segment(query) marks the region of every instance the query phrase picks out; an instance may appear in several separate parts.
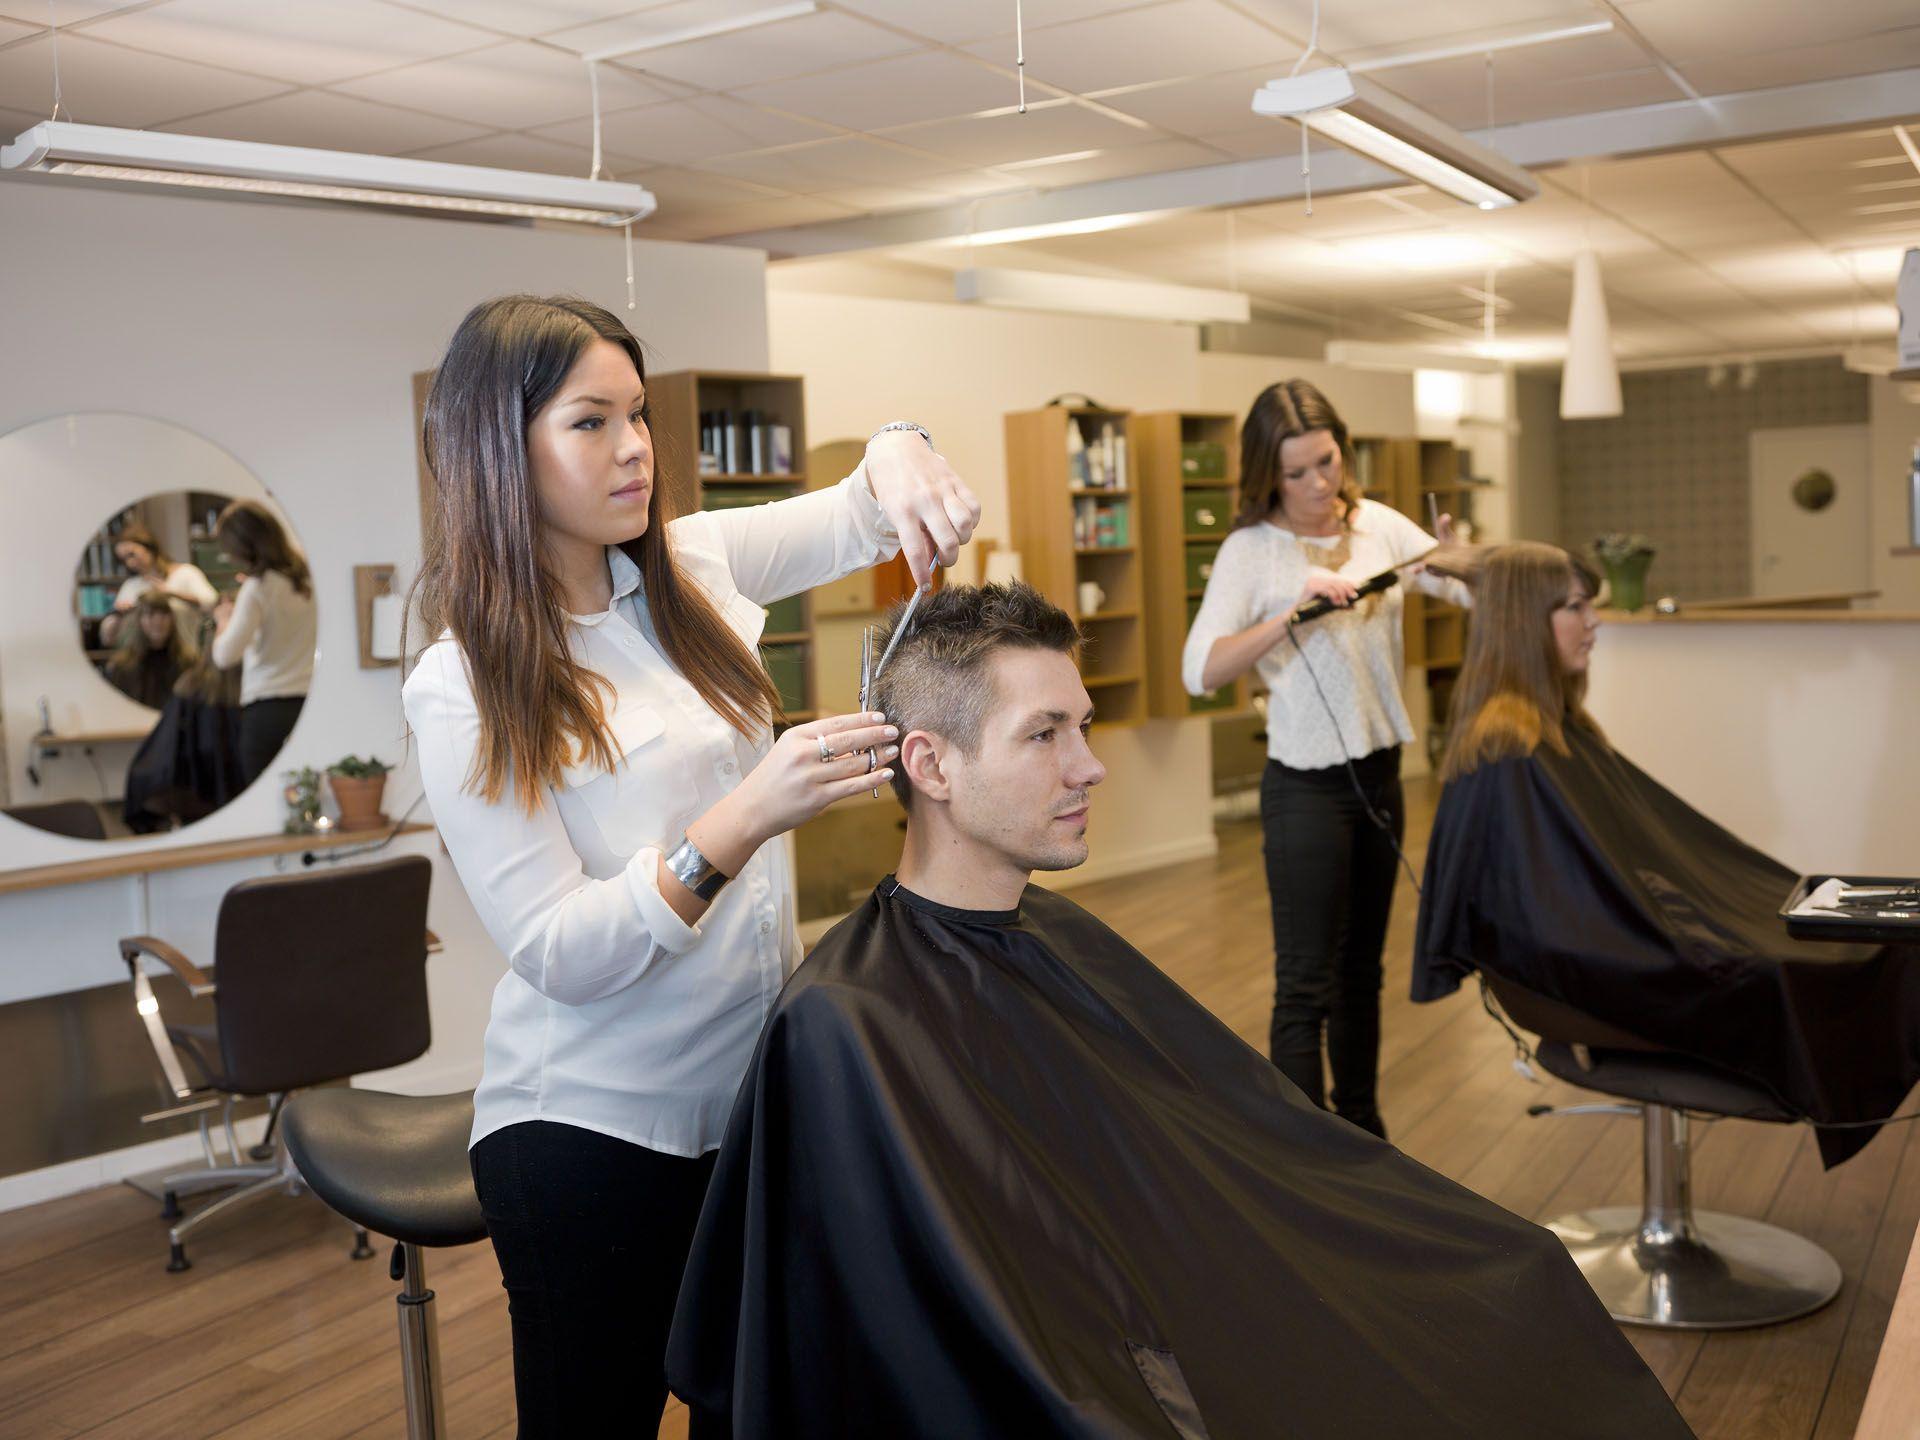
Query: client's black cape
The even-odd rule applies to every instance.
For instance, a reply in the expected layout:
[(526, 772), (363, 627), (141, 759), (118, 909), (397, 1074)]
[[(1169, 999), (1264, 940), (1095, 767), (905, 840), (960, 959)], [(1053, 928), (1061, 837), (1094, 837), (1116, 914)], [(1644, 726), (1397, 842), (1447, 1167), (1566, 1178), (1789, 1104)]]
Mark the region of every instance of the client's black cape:
[(1318, 1440), (1322, 1437), (1612, 1437), (1659, 1440), (1691, 1434), (1553, 1237), (1322, 1111), (1123, 940), (1067, 900), (1031, 887), (1015, 913), (956, 912), (887, 883), (825, 939), (779, 997), (732, 1115), (683, 1283), (667, 1359), (670, 1384), (697, 1411), (728, 1417), (733, 1436), (1123, 1437)]
[[(1798, 877), (1700, 814), (1590, 734), (1573, 730), (1565, 757), (1543, 748), (1532, 757), (1488, 764), (1446, 785), (1431, 832), (1414, 955), (1412, 994), (1416, 1002), (1450, 994), (1476, 965), (1645, 1041), (1732, 1070), (1815, 1122), (1862, 1122), (1889, 1116), (1920, 1077), (1920, 947), (1813, 943), (1791, 940), (1777, 912)], [(1856, 1152), (1877, 1132), (1870, 1127), (1818, 1130), (1823, 1159), (1832, 1166)]]

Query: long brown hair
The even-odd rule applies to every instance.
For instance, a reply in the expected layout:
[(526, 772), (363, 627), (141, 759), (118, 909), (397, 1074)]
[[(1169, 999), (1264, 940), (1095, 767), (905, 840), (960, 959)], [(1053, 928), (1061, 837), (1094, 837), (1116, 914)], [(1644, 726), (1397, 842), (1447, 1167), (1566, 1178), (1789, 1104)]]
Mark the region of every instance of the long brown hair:
[[(198, 611), (187, 602), (156, 588), (143, 592), (121, 624), (116, 649), (106, 665), (110, 675), (129, 681), (147, 665), (150, 656), (164, 650), (177, 672), (189, 669), (198, 661)], [(150, 641), (139, 621), (143, 612), (166, 613), (172, 626), (164, 646), (157, 647)], [(193, 629), (182, 615), (191, 611)]]
[(231, 501), (216, 520), (215, 536), (224, 552), (248, 575), (257, 576), (269, 571), (279, 571), (290, 581), (297, 593), (306, 596), (312, 593), (309, 567), (275, 516), (260, 502), (244, 498)]
[[(480, 744), (466, 785), (488, 803), (498, 802), (511, 782), (516, 800), (530, 811), (567, 766), (588, 759), (611, 770), (619, 758), (606, 719), (611, 682), (573, 657), (572, 624), (560, 585), (543, 558), (537, 497), (528, 457), (527, 426), (555, 395), (577, 359), (598, 339), (622, 348), (644, 386), (645, 366), (639, 342), (611, 312), (579, 298), (514, 295), (483, 302), (463, 318), (435, 375), (426, 406), (423, 441), (435, 488), (435, 510), (413, 595), (427, 636), (450, 630), (464, 654), (480, 718)], [(668, 507), (657, 461), (645, 533), (620, 547), (636, 563), (661, 650), (707, 704), (742, 733), (753, 733), (780, 711), (773, 681), (702, 588), (684, 577), (667, 538)]]
[(1283, 501), (1282, 443), (1321, 429), (1329, 431), (1340, 452), (1342, 461), (1342, 526), (1350, 526), (1362, 499), (1346, 424), (1321, 391), (1309, 381), (1297, 377), (1268, 387), (1255, 399), (1241, 430), (1241, 472), (1238, 508), (1233, 529), (1263, 522)]
[(1532, 754), (1542, 743), (1563, 756), (1568, 752), (1565, 730), (1576, 727), (1598, 737), (1601, 731), (1584, 709), (1587, 675), (1565, 669), (1552, 631), (1552, 617), (1576, 587), (1590, 597), (1598, 593), (1598, 577), (1583, 561), (1557, 546), (1516, 541), (1487, 551), (1472, 573), (1474, 604), (1466, 653), (1451, 702), (1448, 743), (1440, 774), (1443, 782), (1468, 773), (1484, 763)]

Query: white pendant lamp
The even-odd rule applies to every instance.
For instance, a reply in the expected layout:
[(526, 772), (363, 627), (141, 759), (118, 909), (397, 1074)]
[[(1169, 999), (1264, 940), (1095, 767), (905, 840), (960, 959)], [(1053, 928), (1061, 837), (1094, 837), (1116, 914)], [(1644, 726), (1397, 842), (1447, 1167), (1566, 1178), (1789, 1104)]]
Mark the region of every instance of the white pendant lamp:
[(1563, 373), (1559, 415), (1564, 419), (1617, 417), (1623, 413), (1622, 395), (1598, 260), (1593, 251), (1583, 251), (1576, 257), (1568, 329), (1568, 351)]

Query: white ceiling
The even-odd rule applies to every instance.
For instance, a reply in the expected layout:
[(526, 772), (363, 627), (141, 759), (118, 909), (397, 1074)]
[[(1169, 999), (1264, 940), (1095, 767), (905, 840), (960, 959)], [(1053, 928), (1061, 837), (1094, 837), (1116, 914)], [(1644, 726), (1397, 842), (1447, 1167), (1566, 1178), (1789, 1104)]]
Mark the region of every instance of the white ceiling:
[[(1312, 0), (1024, 0), (1028, 113), (1016, 115), (1014, 0), (825, 0), (813, 15), (637, 53), (600, 69), (605, 168), (661, 197), (650, 234), (705, 239), (1298, 152), (1297, 130), (1250, 115), (1251, 89), (1294, 65), (1310, 35)], [(1888, 127), (1544, 171), (1540, 200), (1486, 216), (1415, 187), (1291, 203), (1189, 215), (1103, 234), (993, 249), (991, 263), (1080, 268), (1247, 289), (1258, 307), (1358, 338), (1465, 344), (1480, 333), (1491, 269), (1500, 349), (1532, 358), (1563, 331), (1571, 255), (1589, 242), (1601, 252), (1622, 351), (1649, 355), (1831, 346), (1887, 334), (1895, 247), (1920, 241), (1920, 174)], [(52, 110), (55, 15), (64, 106), (75, 120), (576, 174), (588, 172), (592, 134), (584, 53), (767, 9), (774, 0), (232, 0), (0, 0), (0, 131), (23, 128)], [(1372, 77), (1462, 129), (1473, 129), (1920, 66), (1920, 4), (1904, 0), (1324, 0), (1320, 49), (1345, 63), (1609, 19), (1611, 32), (1499, 53), (1491, 68), (1480, 55), (1383, 69)], [(911, 263), (953, 269), (964, 251), (907, 251)]]

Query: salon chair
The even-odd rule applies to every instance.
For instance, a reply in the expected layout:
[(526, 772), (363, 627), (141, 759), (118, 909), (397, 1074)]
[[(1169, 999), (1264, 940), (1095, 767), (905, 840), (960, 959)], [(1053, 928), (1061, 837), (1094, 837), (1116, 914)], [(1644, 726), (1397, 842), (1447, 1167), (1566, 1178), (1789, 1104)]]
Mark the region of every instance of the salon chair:
[(1642, 1203), (1637, 1207), (1601, 1207), (1548, 1220), (1613, 1318), (1621, 1322), (1670, 1329), (1737, 1329), (1776, 1323), (1810, 1313), (1832, 1300), (1842, 1284), (1839, 1266), (1824, 1249), (1789, 1231), (1751, 1219), (1693, 1209), (1691, 1190), (1689, 1118), (1693, 1114), (1795, 1124), (1804, 1119), (1762, 1087), (1719, 1068), (1657, 1047), (1527, 988), (1483, 971), (1492, 994), (1514, 1023), (1540, 1036), (1534, 1059), (1558, 1079), (1632, 1103), (1535, 1108), (1534, 1115), (1640, 1114), (1643, 1126)]
[(473, 1119), (472, 1092), (420, 1097), (346, 1088), (329, 1088), (295, 1096), (285, 1111), (285, 1144), (310, 1190), (354, 1226), (395, 1239), (390, 1274), (403, 1285), (397, 1298), (408, 1440), (439, 1440), (445, 1433), (445, 1409), (434, 1313), (434, 1292), (426, 1286), (423, 1248), (473, 1244), (487, 1237), (467, 1154)]
[(107, 834), (106, 826), (97, 806), (88, 801), (71, 800), (13, 807), (3, 812), (10, 818), (43, 831), (84, 840), (106, 840)]
[[(424, 960), (439, 943), (425, 925), (432, 863), (421, 855), (316, 872), (243, 881), (223, 896), (216, 923), (212, 980), (175, 947), (151, 935), (122, 938), (119, 950), (130, 971), (136, 1009), (160, 1065), (171, 1103), (142, 1122), (197, 1116), (205, 1164), (147, 1183), (164, 1197), (163, 1217), (171, 1223), (169, 1272), (189, 1269), (184, 1237), (213, 1218), (274, 1192), (299, 1193), (302, 1179), (276, 1136), (283, 1100), (294, 1091), (404, 1064), (423, 1053), (431, 1040)], [(146, 960), (159, 961), (193, 998), (213, 998), (213, 1024), (167, 1023), (147, 971)], [(267, 1137), (243, 1158), (232, 1120), (236, 1100), (268, 1099)], [(179, 1196), (214, 1189), (230, 1192), (184, 1217)], [(227, 1156), (216, 1155), (208, 1123), (216, 1110), (221, 1116)], [(356, 1231), (355, 1259), (372, 1255), (363, 1232)]]

